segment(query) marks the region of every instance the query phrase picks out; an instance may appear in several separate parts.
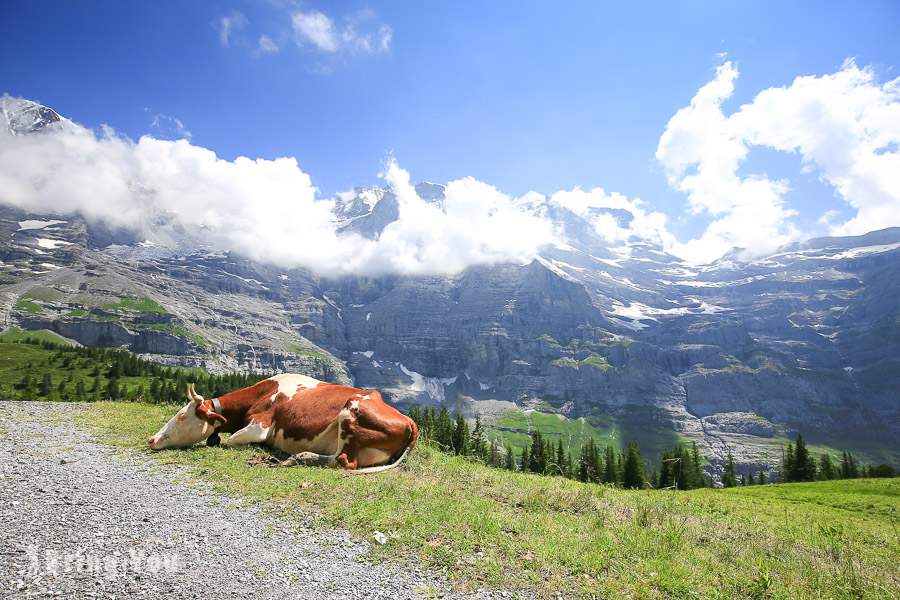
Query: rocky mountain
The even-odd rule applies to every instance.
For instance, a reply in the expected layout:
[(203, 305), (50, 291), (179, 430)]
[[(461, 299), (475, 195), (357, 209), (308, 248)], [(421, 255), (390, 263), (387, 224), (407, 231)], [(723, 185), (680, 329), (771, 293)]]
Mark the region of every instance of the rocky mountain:
[(61, 116), (52, 109), (33, 102), (23, 101), (5, 95), (0, 100), (0, 135), (21, 136), (45, 131), (60, 130), (67, 128), (77, 128), (78, 126)]
[[(234, 370), (299, 371), (319, 378), (379, 389), (395, 405), (428, 404), (483, 417), (506, 442), (522, 443), (528, 427), (563, 436), (575, 452), (587, 434), (614, 445), (636, 439), (649, 459), (676, 443), (697, 440), (714, 476), (731, 450), (742, 471), (775, 467), (783, 444), (798, 432), (820, 448), (848, 450), (866, 460), (900, 462), (900, 227), (851, 238), (824, 238), (787, 246), (768, 256), (746, 260), (738, 250), (711, 265), (694, 267), (665, 252), (659, 239), (632, 228), (633, 215), (624, 209), (598, 208), (576, 211), (534, 194), (528, 202), (565, 232), (566, 243), (547, 248), (528, 263), (472, 267), (451, 276), (322, 277), (306, 270), (274, 267), (210, 248), (183, 234), (163, 215), (140, 232), (115, 230), (77, 214), (34, 214), (0, 204), (0, 327), (51, 331), (81, 344), (125, 347), (161, 363), (199, 366), (218, 373)], [(375, 239), (399, 214), (393, 191), (360, 189), (335, 200), (333, 215), (338, 229)], [(57, 123), (50, 108), (21, 107), (3, 113), (12, 134), (33, 134)], [(442, 206), (444, 187), (425, 183), (415, 187), (421, 199)], [(615, 225), (614, 243), (603, 231)]]

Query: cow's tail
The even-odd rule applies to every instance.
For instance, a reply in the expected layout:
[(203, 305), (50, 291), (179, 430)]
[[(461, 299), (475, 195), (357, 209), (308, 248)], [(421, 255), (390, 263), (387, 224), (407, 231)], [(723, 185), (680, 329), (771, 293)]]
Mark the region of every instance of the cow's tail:
[(418, 435), (418, 429), (415, 421), (409, 418), (409, 434), (407, 443), (402, 453), (391, 458), (389, 462), (381, 465), (352, 470), (345, 471), (345, 473), (354, 474), (365, 474), (379, 472), (394, 468), (399, 465), (413, 448), (416, 443)]

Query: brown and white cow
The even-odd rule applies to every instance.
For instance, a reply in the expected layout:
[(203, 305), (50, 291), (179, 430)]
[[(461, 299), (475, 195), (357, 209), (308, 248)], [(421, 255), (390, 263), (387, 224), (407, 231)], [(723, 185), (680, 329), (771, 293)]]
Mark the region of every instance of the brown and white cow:
[(204, 440), (217, 433), (232, 433), (226, 444), (231, 447), (252, 443), (262, 443), (292, 455), (283, 465), (288, 466), (298, 464), (339, 467), (370, 472), (396, 466), (414, 446), (418, 432), (415, 422), (383, 402), (380, 392), (324, 383), (303, 375), (281, 374), (248, 387), (207, 401), (195, 393), (192, 384), (188, 389), (189, 403), (147, 441), (151, 450), (185, 447)]

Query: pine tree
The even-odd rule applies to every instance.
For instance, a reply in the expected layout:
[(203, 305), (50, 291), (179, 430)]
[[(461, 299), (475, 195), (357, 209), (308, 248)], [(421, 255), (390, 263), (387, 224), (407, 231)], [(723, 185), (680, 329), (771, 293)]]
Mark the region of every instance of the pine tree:
[(466, 456), (470, 454), (469, 441), (469, 429), (464, 417), (460, 411), (457, 416), (455, 427), (452, 436), (452, 445), (454, 454)]
[(756, 484), (755, 477), (754, 479), (754, 474), (751, 470), (749, 473), (748, 480), (748, 485), (752, 486)]
[(453, 423), (447, 410), (446, 407), (442, 407), (435, 423), (434, 440), (444, 452), (451, 452), (453, 449)]
[(816, 467), (814, 458), (810, 455), (802, 435), (798, 433), (795, 446), (793, 469), (791, 472), (791, 481), (807, 482), (815, 480), (816, 472)]
[(530, 468), (529, 462), (530, 458), (530, 449), (527, 444), (522, 451), (520, 465), (520, 469), (523, 473), (525, 472), (529, 472)]
[(694, 456), (699, 454), (696, 450), (696, 445), (691, 451), (677, 443), (673, 452), (664, 448), (660, 466), (659, 484), (661, 488), (673, 488), (683, 490), (695, 489), (704, 485), (704, 481), (695, 464)]
[(591, 441), (591, 447), (588, 459), (589, 472), (592, 474), (591, 481), (601, 484), (604, 471), (603, 460), (598, 446)]
[(122, 364), (120, 360), (116, 357), (114, 358), (110, 369), (107, 374), (107, 378), (111, 379), (115, 379), (122, 376)]
[(120, 391), (118, 379), (112, 377), (107, 384), (106, 395), (109, 399), (113, 400), (117, 400), (119, 397), (119, 393)]
[(733, 456), (730, 450), (727, 455), (726, 461), (722, 477), (722, 484), (723, 488), (737, 487), (737, 481)]
[(664, 448), (658, 473), (657, 483), (655, 487), (662, 489), (667, 489), (673, 487), (674, 483), (674, 479), (672, 473), (672, 463), (674, 460), (671, 453), (668, 448)]
[(789, 442), (787, 448), (782, 448), (782, 459), (778, 476), (778, 481), (781, 483), (785, 483), (792, 482), (795, 468), (794, 449), (793, 444)]
[(762, 470), (760, 470), (758, 474), (758, 483), (759, 485), (763, 485), (767, 484), (767, 480), (766, 473)]
[(543, 437), (540, 430), (535, 429), (532, 434), (532, 443), (529, 458), (529, 470), (536, 473), (542, 474), (546, 472), (548, 463), (548, 458), (546, 454), (546, 448)]
[(416, 424), (418, 429), (421, 431), (422, 427), (422, 414), (419, 405), (412, 405), (409, 409), (408, 414), (409, 418), (413, 420)]
[(623, 461), (622, 480), (623, 487), (631, 489), (643, 489), (646, 485), (646, 466), (641, 456), (639, 448), (635, 442), (630, 442)]
[(839, 474), (833, 463), (830, 455), (827, 452), (820, 455), (818, 474), (818, 478), (822, 480), (830, 480), (837, 479)]
[(42, 378), (39, 388), (39, 395), (43, 397), (47, 397), (50, 393), (52, 388), (52, 381), (50, 373), (45, 372)]
[(696, 442), (692, 442), (691, 457), (692, 461), (691, 468), (692, 472), (691, 483), (694, 488), (698, 488), (705, 487), (706, 481), (701, 463), (702, 459)]
[(424, 432), (426, 439), (434, 439), (436, 423), (435, 408), (426, 406), (422, 413), (422, 429)]
[(84, 381), (80, 379), (80, 380), (76, 382), (76, 397), (78, 401), (83, 402), (87, 400), (86, 390), (85, 388)]
[(511, 445), (507, 444), (506, 447), (505, 464), (505, 468), (510, 471), (516, 471), (516, 464), (515, 457), (513, 449)]
[(490, 465), (495, 468), (499, 468), (500, 464), (499, 449), (496, 437), (493, 433), (490, 437), (489, 448), (489, 457), (488, 461)]
[(842, 453), (842, 458), (840, 472), (841, 478), (845, 479), (858, 478), (858, 469), (856, 461), (850, 453), (846, 451)]
[(476, 417), (476, 423), (469, 440), (471, 452), (474, 456), (486, 462), (489, 460), (489, 449), (486, 441), (483, 427), (479, 417)]
[(582, 482), (589, 482), (590, 478), (586, 450), (586, 444), (582, 446), (582, 450), (578, 460), (577, 479)]
[(858, 464), (854, 457), (848, 452), (848, 454), (850, 465), (850, 478), (859, 478), (860, 476), (858, 469)]
[(555, 460), (555, 465), (552, 470), (554, 474), (565, 476), (565, 466), (566, 456), (561, 437), (560, 437), (557, 444)]
[(605, 449), (604, 472), (602, 482), (614, 485), (617, 485), (620, 481), (619, 474), (618, 474), (615, 450), (611, 445), (607, 445)]
[(583, 445), (581, 456), (579, 460), (579, 477), (580, 481), (599, 483), (601, 480), (603, 472), (599, 450), (592, 437)]

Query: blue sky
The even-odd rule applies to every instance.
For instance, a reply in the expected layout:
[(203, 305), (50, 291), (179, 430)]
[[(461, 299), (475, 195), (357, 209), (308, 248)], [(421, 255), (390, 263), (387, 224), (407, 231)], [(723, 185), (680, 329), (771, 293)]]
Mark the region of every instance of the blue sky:
[[(104, 124), (134, 142), (145, 135), (168, 139), (184, 138), (224, 160), (293, 157), (323, 199), (356, 186), (383, 185), (392, 160), (415, 181), (446, 183), (470, 177), (516, 199), (531, 190), (550, 195), (578, 187), (641, 200), (644, 212), (664, 214), (669, 248), (700, 261), (732, 245), (752, 245), (752, 238), (735, 230), (748, 213), (769, 213), (769, 220), (759, 226), (760, 237), (782, 241), (832, 233), (856, 233), (874, 223), (898, 226), (900, 202), (889, 183), (875, 209), (865, 209), (867, 182), (847, 184), (828, 152), (808, 148), (812, 133), (832, 126), (814, 122), (788, 141), (778, 136), (773, 109), (731, 122), (729, 140), (708, 141), (705, 152), (685, 148), (694, 130), (732, 115), (767, 89), (789, 88), (802, 76), (830, 97), (868, 89), (886, 110), (859, 127), (885, 129), (888, 141), (877, 141), (871, 155), (895, 157), (896, 147), (900, 9), (899, 2), (571, 2), (305, 2), (250, 0), (243, 2), (4, 2), (4, 34), (0, 39), (0, 92), (38, 101), (97, 133)], [(709, 196), (756, 194), (760, 176), (771, 182), (766, 210), (754, 211), (752, 198), (740, 206), (719, 204)], [(672, 121), (705, 87), (718, 83), (730, 88), (707, 109)], [(738, 182), (692, 182), (691, 172), (728, 169)], [(797, 92), (776, 100), (800, 115), (816, 109)], [(729, 164), (713, 164), (718, 145), (748, 149)], [(823, 80), (844, 73), (852, 82)], [(679, 165), (683, 155), (694, 155), (693, 164)]]

